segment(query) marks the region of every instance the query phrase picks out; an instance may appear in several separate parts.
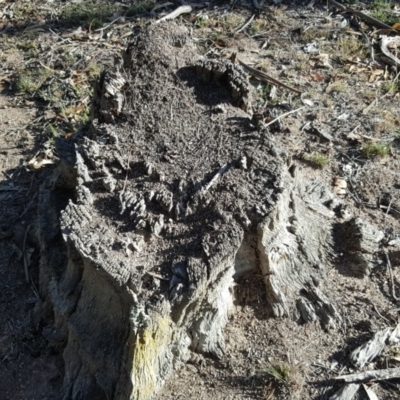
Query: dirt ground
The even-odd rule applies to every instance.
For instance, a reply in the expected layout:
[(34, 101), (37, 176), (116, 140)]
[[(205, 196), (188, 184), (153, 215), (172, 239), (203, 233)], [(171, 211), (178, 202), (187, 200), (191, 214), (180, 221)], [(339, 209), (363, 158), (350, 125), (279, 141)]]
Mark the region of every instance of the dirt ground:
[[(366, 278), (355, 278), (346, 271), (346, 259), (339, 255), (328, 268), (327, 278), (331, 283), (330, 295), (345, 320), (338, 331), (324, 332), (318, 324), (300, 325), (293, 321), (268, 318), (265, 290), (258, 275), (243, 277), (235, 286), (236, 305), (225, 333), (227, 345), (224, 359), (200, 358), (174, 374), (156, 399), (327, 399), (341, 387), (328, 380), (352, 371), (347, 362), (349, 353), (381, 329), (395, 326), (399, 320), (400, 260), (400, 182), (399, 167), (400, 121), (398, 68), (382, 55), (377, 29), (348, 13), (341, 13), (323, 2), (259, 2), (260, 10), (250, 1), (218, 1), (200, 5), (177, 19), (191, 29), (191, 34), (205, 56), (225, 60), (235, 51), (240, 60), (302, 92), (301, 96), (290, 90), (252, 78), (254, 105), (264, 110), (263, 123), (269, 123), (277, 116), (297, 110), (270, 127), (277, 141), (313, 177), (321, 177), (345, 200), (347, 216), (359, 216), (376, 225), (384, 234), (381, 251), (374, 256), (374, 267)], [(63, 376), (62, 353), (48, 345), (49, 328), (37, 323), (34, 307), (41, 299), (37, 289), (39, 257), (34, 235), (37, 197), (58, 159), (54, 146), (54, 139), (70, 140), (88, 128), (93, 83), (105, 66), (113, 65), (114, 60), (148, 21), (157, 19), (178, 6), (152, 1), (118, 2), (0, 1), (0, 170), (0, 399), (60, 399)], [(374, 2), (354, 3), (355, 8), (391, 25), (399, 21), (400, 13), (396, 3)], [(367, 384), (382, 399), (399, 399), (400, 379)], [(400, 348), (390, 348), (370, 365), (371, 369), (399, 366)], [(388, 252), (393, 274), (393, 285), (384, 252)], [(370, 398), (361, 389), (357, 399)]]

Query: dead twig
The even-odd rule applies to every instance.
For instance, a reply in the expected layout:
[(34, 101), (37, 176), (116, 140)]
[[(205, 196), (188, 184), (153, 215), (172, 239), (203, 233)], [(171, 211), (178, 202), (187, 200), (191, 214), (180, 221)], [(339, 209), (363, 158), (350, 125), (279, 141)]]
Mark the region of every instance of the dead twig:
[(166, 20), (173, 19), (181, 15), (186, 13), (190, 13), (192, 11), (192, 7), (190, 6), (181, 6), (177, 8), (177, 9), (156, 21), (155, 23), (157, 24), (161, 22)]
[(241, 32), (249, 26), (255, 17), (255, 14), (253, 14), (249, 20), (241, 27), (236, 31), (235, 30), (235, 34), (237, 34)]
[(268, 123), (263, 126), (265, 127), (269, 127), (267, 126), (271, 125), (280, 119), (285, 117), (289, 115), (297, 112), (306, 107), (304, 106), (301, 107), (294, 110), (292, 110), (281, 115), (274, 119)]
[(228, 168), (228, 164), (224, 164), (219, 170), (217, 173), (206, 186), (204, 189), (204, 192), (208, 191), (211, 187), (219, 178), (226, 170)]
[(27, 254), (26, 243), (27, 235), (31, 225), (29, 224), (26, 229), (24, 237), (22, 253), (23, 253), (23, 257), (24, 267), (26, 282), (29, 283), (29, 274), (28, 270), (29, 264)]
[(376, 312), (378, 316), (388, 323), (390, 324), (391, 322), (385, 317), (380, 313), (375, 304), (370, 298), (369, 301), (373, 307), (375, 312)]
[(97, 29), (92, 32), (102, 32), (107, 29), (111, 26), (116, 22), (120, 20), (123, 17), (118, 17), (105, 26)]
[(36, 198), (37, 196), (37, 191), (33, 196), (31, 200), (26, 207), (20, 216), (20, 218), (22, 218), (30, 208), (32, 204)]
[(248, 65), (240, 60), (238, 60), (241, 66), (242, 66), (252, 75), (258, 79), (264, 82), (278, 86), (282, 87), (297, 94), (301, 96), (302, 92), (287, 85), (271, 77), (263, 72)]
[(336, 380), (342, 380), (348, 383), (353, 382), (379, 381), (382, 380), (398, 378), (400, 377), (400, 367), (395, 368), (391, 368), (378, 370), (372, 370), (358, 373), (339, 376), (333, 379)]
[(169, 281), (169, 279), (167, 278), (162, 277), (162, 276), (155, 273), (149, 271), (145, 271), (145, 273), (151, 276), (160, 280), (167, 281)]
[(391, 293), (394, 300), (398, 300), (400, 299), (396, 296), (395, 289), (393, 274), (391, 263), (388, 252), (384, 252), (385, 256), (387, 265), (387, 268), (389, 272), (390, 279)]

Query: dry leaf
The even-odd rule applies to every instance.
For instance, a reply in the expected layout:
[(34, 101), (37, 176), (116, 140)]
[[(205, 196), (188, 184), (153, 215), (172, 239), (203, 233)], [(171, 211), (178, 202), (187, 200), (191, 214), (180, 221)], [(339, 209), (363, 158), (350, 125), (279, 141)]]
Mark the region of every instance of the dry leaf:
[(322, 68), (332, 68), (331, 64), (330, 63), (331, 58), (329, 54), (327, 53), (323, 53), (319, 54), (310, 58), (310, 60), (312, 60), (316, 61), (315, 66)]
[(325, 88), (325, 93), (330, 93), (333, 89), (334, 91), (335, 87), (339, 86), (344, 83), (342, 82), (344, 81), (336, 81), (328, 85), (326, 89)]
[(77, 133), (76, 131), (71, 131), (73, 132), (68, 132), (65, 136), (65, 138), (67, 141), (74, 137)]
[(85, 105), (81, 104), (80, 105), (73, 107), (71, 107), (65, 110), (64, 113), (67, 116), (78, 114), (82, 112), (86, 108)]
[(325, 81), (325, 76), (321, 74), (317, 71), (313, 71), (309, 74), (311, 75), (311, 79), (316, 82), (321, 82)]
[(369, 79), (368, 80), (369, 83), (372, 83), (374, 82), (379, 78), (375, 75), (370, 75)]
[(11, 78), (12, 74), (8, 74), (6, 75), (0, 76), (0, 83), (5, 82), (10, 82), (11, 80)]

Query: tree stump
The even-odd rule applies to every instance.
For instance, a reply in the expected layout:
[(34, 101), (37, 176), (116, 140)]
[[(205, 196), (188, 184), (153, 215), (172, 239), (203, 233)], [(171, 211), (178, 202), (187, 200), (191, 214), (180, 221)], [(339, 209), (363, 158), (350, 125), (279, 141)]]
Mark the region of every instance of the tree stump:
[(61, 161), (51, 181), (52, 187), (42, 190), (38, 230), (41, 243), (40, 292), (45, 301), (42, 307), (43, 318), (53, 323), (57, 346), (64, 349), (65, 373), (63, 399), (150, 399), (173, 372), (197, 353), (221, 357), (224, 352), (224, 328), (232, 311), (232, 285), (236, 277), (258, 269), (264, 281), (271, 317), (290, 317), (302, 323), (319, 320), (323, 329), (333, 329), (340, 321), (340, 315), (326, 293), (325, 272), (333, 253), (333, 224), (337, 219), (334, 209), (338, 202), (325, 184), (308, 178), (285, 151), (277, 147), (272, 136), (251, 123), (251, 90), (245, 72), (232, 61), (203, 60), (185, 28), (171, 21), (148, 26), (127, 49), (120, 68), (103, 72), (96, 91), (91, 132), (76, 143), (63, 145), (59, 150)]

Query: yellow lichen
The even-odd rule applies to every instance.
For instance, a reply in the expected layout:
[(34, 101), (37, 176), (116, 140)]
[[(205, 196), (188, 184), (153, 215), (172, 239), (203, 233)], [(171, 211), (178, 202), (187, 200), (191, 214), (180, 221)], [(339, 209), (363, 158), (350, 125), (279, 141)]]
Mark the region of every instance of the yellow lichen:
[(144, 331), (137, 335), (133, 355), (133, 368), (132, 372), (133, 392), (133, 398), (143, 400), (151, 399), (157, 387), (157, 380), (160, 380), (159, 375), (159, 360), (163, 358), (162, 354), (166, 352), (171, 339), (172, 331), (172, 320), (167, 316), (161, 317), (153, 318), (151, 325), (147, 327)]

